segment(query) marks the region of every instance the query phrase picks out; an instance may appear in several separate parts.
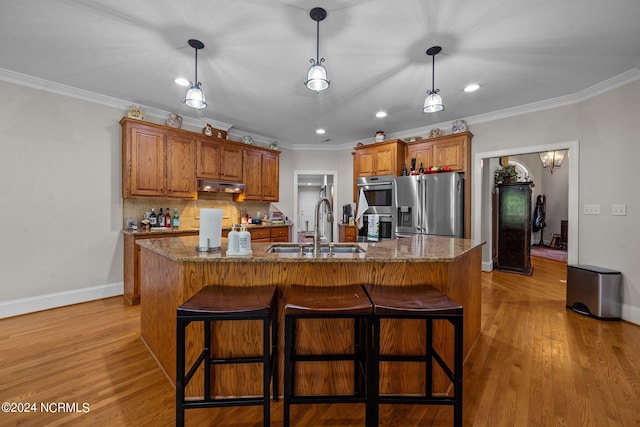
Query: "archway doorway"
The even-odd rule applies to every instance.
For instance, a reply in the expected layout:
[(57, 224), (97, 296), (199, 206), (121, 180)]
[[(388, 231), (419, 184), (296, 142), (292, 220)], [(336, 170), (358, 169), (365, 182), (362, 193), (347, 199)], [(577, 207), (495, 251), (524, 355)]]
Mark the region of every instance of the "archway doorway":
[(488, 152), (483, 152), (474, 154), (472, 194), (472, 239), (487, 242), (483, 248), (482, 265), (484, 271), (491, 271), (493, 267), (491, 249), (493, 244), (492, 229), (492, 171), (489, 165), (491, 159), (522, 154), (533, 153), (555, 150), (567, 150), (569, 172), (568, 173), (568, 264), (578, 264), (578, 232), (579, 208), (578, 204), (579, 186), (579, 141), (570, 141), (551, 144), (523, 147), (509, 148)]

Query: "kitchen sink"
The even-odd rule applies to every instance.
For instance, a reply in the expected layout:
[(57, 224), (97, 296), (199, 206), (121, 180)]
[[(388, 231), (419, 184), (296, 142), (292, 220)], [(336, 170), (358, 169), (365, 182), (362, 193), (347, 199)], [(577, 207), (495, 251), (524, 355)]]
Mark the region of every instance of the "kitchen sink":
[[(313, 245), (309, 244), (287, 244), (283, 245), (272, 245), (265, 251), (268, 253), (295, 253), (303, 255), (309, 254), (313, 254)], [(343, 254), (362, 253), (366, 251), (359, 245), (355, 244), (340, 244), (336, 245), (324, 245), (320, 246), (320, 254)]]

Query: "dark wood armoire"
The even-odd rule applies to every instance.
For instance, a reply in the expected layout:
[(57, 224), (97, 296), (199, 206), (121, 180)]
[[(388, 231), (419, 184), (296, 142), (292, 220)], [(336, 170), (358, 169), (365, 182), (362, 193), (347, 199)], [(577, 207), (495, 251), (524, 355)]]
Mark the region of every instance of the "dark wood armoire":
[(497, 251), (497, 262), (496, 269), (515, 272), (530, 275), (532, 271), (530, 256), (532, 219), (531, 215), (532, 182), (520, 182), (516, 183), (502, 184), (497, 185), (498, 190)]

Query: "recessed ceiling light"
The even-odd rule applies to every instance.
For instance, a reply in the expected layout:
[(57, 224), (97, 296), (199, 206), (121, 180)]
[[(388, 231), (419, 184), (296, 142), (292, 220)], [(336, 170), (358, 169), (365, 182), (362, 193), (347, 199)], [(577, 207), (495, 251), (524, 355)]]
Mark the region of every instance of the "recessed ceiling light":
[(382, 118), (387, 116), (387, 112), (385, 111), (380, 111), (376, 113), (376, 117), (378, 118)]
[(316, 130), (316, 134), (323, 135), (321, 134), (325, 134), (326, 130), (325, 132), (325, 129), (320, 128)]
[(180, 77), (174, 80), (176, 84), (186, 87), (191, 85), (190, 81), (187, 80), (187, 79)]
[(464, 88), (464, 92), (473, 92), (479, 89), (480, 85), (476, 84), (470, 84)]

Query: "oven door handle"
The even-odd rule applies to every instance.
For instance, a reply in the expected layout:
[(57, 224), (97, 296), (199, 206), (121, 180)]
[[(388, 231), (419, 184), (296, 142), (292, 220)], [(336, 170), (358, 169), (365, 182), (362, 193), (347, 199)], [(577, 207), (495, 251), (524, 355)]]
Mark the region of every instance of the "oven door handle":
[(379, 182), (375, 182), (367, 183), (356, 184), (357, 187), (361, 187), (378, 186), (386, 185), (387, 186), (392, 186), (393, 183), (390, 181), (383, 181)]
[(380, 216), (391, 217), (394, 215), (392, 214), (380, 213), (375, 214), (376, 213), (372, 214), (364, 214), (364, 216), (376, 215)]

